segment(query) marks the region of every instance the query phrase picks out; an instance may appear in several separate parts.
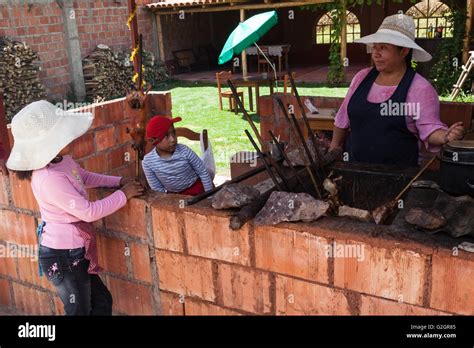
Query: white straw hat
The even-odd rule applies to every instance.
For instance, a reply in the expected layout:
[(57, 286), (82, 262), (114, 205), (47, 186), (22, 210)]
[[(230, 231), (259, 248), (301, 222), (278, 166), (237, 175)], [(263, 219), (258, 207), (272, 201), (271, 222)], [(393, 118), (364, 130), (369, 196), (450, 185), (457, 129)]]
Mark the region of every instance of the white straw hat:
[(93, 120), (93, 114), (89, 112), (85, 112), (75, 113), (63, 110), (46, 101), (42, 100), (30, 104), (19, 111), (14, 117), (11, 122), (12, 132), (14, 139), (14, 145), (7, 162), (7, 167), (12, 170), (25, 171), (39, 169), (44, 167), (65, 147), (74, 140), (85, 133), (91, 125)]
[(432, 56), (421, 47), (415, 43), (415, 34), (416, 30), (415, 23), (412, 17), (402, 14), (396, 14), (391, 16), (386, 17), (376, 33), (354, 40), (354, 42), (368, 44), (366, 45), (371, 45), (375, 43), (387, 43), (402, 47), (413, 48), (413, 59), (420, 62), (425, 62), (431, 60)]

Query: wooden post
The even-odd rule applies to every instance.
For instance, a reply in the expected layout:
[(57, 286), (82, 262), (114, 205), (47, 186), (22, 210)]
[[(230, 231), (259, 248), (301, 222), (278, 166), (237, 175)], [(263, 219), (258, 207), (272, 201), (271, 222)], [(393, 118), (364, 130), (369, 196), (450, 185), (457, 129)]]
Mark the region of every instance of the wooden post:
[(470, 33), (473, 21), (472, 22), (473, 11), (473, 7), (472, 0), (466, 0), (466, 16), (467, 14), (466, 23), (466, 28), (465, 26), (466, 35), (464, 40), (463, 51), (462, 59), (464, 64), (467, 64), (467, 61), (470, 57), (469, 53), (470, 45)]
[(347, 8), (346, 4), (346, 0), (340, 0), (342, 4), (341, 32), (341, 44), (340, 51), (341, 59), (344, 63), (344, 61), (347, 56), (347, 23), (346, 8)]
[(157, 36), (159, 47), (159, 53), (160, 59), (162, 62), (166, 62), (166, 60), (164, 46), (162, 26), (162, 16), (158, 14), (155, 14), (157, 26)]
[[(247, 72), (247, 56), (245, 50), (243, 50), (241, 56), (241, 64), (243, 77), (246, 77), (248, 73)], [(245, 21), (245, 9), (240, 9), (240, 21), (243, 22)]]
[[(138, 22), (137, 18), (138, 14), (138, 9), (135, 0), (128, 0), (128, 13), (131, 14), (136, 11), (136, 13), (132, 20), (130, 24), (131, 35), (132, 39), (132, 50), (136, 48), (139, 43), (138, 28)], [(139, 62), (139, 58), (137, 53), (134, 58), (133, 63), (134, 69), (134, 73), (139, 73), (140, 69), (142, 68), (138, 66)], [(141, 90), (141, 85), (136, 85), (138, 86), (137, 90)]]

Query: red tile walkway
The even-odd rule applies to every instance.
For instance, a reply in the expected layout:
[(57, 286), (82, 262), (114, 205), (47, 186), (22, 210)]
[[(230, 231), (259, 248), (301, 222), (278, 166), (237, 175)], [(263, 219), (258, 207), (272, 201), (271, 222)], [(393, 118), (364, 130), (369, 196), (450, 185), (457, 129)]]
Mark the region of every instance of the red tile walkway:
[[(305, 66), (292, 68), (296, 75), (296, 82), (315, 83), (325, 83), (327, 78), (328, 66), (318, 65), (314, 66)], [(174, 75), (172, 77), (179, 80), (189, 81), (216, 82), (215, 75), (217, 71), (222, 71), (222, 69), (215, 69), (215, 70), (196, 72), (186, 73)], [(354, 65), (346, 68), (346, 81), (350, 82), (355, 74), (360, 70), (366, 67), (365, 65)], [(235, 78), (241, 77), (241, 73), (234, 73)], [(250, 72), (248, 76), (254, 76), (258, 74), (255, 72)]]

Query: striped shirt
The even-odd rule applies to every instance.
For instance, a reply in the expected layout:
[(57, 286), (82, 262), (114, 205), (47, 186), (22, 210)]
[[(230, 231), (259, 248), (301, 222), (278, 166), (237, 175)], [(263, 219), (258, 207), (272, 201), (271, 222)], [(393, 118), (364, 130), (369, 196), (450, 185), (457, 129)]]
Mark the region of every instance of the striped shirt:
[(213, 183), (211, 178), (201, 159), (188, 147), (182, 144), (177, 144), (176, 150), (169, 159), (160, 157), (155, 149), (146, 154), (142, 162), (142, 166), (149, 185), (153, 191), (168, 192), (180, 192), (190, 187), (200, 178), (203, 184), (205, 192), (213, 188)]

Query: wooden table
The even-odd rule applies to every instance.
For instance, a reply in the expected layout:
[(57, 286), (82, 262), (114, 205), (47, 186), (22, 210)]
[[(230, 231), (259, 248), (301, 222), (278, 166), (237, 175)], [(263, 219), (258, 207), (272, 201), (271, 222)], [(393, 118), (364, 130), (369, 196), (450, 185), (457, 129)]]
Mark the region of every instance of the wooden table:
[(260, 95), (259, 87), (264, 86), (269, 86), (270, 90), (270, 95), (273, 94), (273, 89), (275, 82), (274, 78), (272, 78), (269, 73), (267, 78), (260, 76), (232, 79), (232, 81), (236, 88), (241, 87), (247, 87), (248, 89), (250, 110), (252, 111), (254, 110), (253, 106), (253, 102), (252, 87), (256, 88), (255, 89), (257, 106), (256, 109), (257, 114), (259, 114), (259, 110), (258, 99)]
[(316, 130), (325, 130), (332, 131), (334, 126), (334, 117), (338, 109), (322, 108), (318, 108), (319, 114), (312, 114), (308, 112), (306, 115), (308, 119), (311, 129)]

